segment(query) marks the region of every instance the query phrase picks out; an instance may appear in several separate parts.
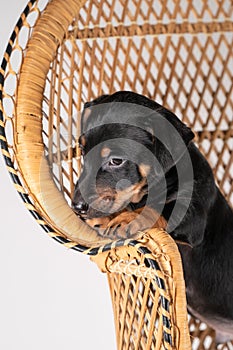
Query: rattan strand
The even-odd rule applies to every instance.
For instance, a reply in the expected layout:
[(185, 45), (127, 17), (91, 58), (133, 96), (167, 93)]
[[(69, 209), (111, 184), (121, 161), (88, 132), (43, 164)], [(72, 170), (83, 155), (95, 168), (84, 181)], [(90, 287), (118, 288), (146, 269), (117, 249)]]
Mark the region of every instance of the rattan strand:
[[(68, 247), (91, 255), (125, 244), (123, 257), (115, 257), (126, 261), (133, 250), (137, 251), (136, 259), (140, 257), (137, 244), (129, 248), (130, 241), (114, 242), (104, 247), (96, 235), (74, 216), (69, 207), (75, 182), (80, 173), (81, 165), (77, 140), (79, 133), (79, 114), (84, 102), (101, 94), (123, 89), (132, 90), (147, 95), (171, 109), (196, 132), (196, 142), (211, 164), (218, 184), (229, 203), (233, 204), (233, 70), (233, 38), (232, 27), (233, 7), (230, 1), (213, 2), (205, 1), (176, 2), (140, 0), (125, 0), (97, 1), (53, 0), (46, 5), (45, 10), (40, 9), (40, 1), (32, 0), (19, 20), (8, 46), (0, 71), (2, 98), (0, 102), (0, 137), (2, 152), (16, 189), (33, 216), (49, 235)], [(129, 347), (130, 339), (127, 335), (133, 326), (133, 314), (121, 306), (120, 300), (126, 301), (132, 284), (137, 289), (142, 282), (149, 292), (149, 278), (128, 276), (127, 274), (112, 273), (108, 276), (115, 281), (109, 283), (116, 302), (114, 306), (116, 320), (127, 321), (118, 334), (125, 347)], [(193, 350), (216, 349), (213, 331), (197, 320), (190, 318), (189, 325)], [(153, 326), (144, 331), (143, 337), (133, 338), (133, 346), (139, 349), (156, 349), (163, 346), (163, 327), (158, 328), (156, 343), (153, 337)], [(176, 260), (177, 256), (170, 251), (161, 256), (150, 247), (153, 255), (160, 261), (165, 279), (173, 275), (166, 260)], [(153, 325), (159, 306), (159, 291), (154, 287), (154, 311), (144, 310)], [(131, 298), (134, 307), (143, 298), (138, 288), (139, 293)], [(8, 89), (7, 81), (11, 77), (15, 82), (14, 92)], [(22, 28), (28, 31), (27, 43), (20, 39)], [(180, 313), (179, 304), (173, 311), (174, 325)], [(169, 288), (173, 300), (180, 285), (178, 281), (177, 286)], [(27, 18), (33, 12), (39, 15), (32, 25)], [(223, 344), (219, 349), (232, 349), (231, 344)], [(12, 57), (18, 53), (18, 62), (16, 66)], [(180, 300), (180, 306), (185, 301), (184, 290)], [(141, 316), (138, 330), (144, 330)], [(145, 257), (142, 253), (140, 265), (144, 266)], [(121, 290), (122, 283), (127, 285), (125, 291)], [(187, 349), (181, 342), (179, 349)], [(183, 332), (175, 327), (178, 334)]]
[[(150, 249), (151, 255), (147, 257), (155, 260), (159, 263), (160, 270), (155, 270), (149, 268), (145, 269), (145, 256), (135, 257), (132, 252), (128, 257), (129, 261), (126, 263), (125, 252), (121, 252), (121, 247), (117, 251), (107, 255), (105, 261), (101, 264), (105, 264), (107, 271), (111, 272), (108, 275), (113, 303), (116, 327), (116, 333), (119, 349), (134, 349), (138, 347), (141, 349), (168, 349), (172, 348), (179, 349), (191, 349), (190, 340), (188, 334), (186, 304), (184, 297), (185, 289), (183, 278), (182, 266), (177, 247), (174, 242), (167, 233), (157, 229), (149, 231), (143, 238), (143, 244)], [(171, 325), (171, 331), (173, 342), (173, 348), (164, 342), (162, 334), (164, 330), (162, 319), (162, 315), (168, 315), (161, 306), (161, 296), (164, 296), (169, 302), (171, 309), (170, 319)], [(156, 277), (164, 279), (166, 287), (165, 290), (160, 288), (156, 282)], [(146, 318), (148, 321), (142, 324), (138, 320)], [(150, 298), (153, 306), (150, 308), (148, 303)], [(141, 336), (147, 333), (147, 337)], [(137, 331), (137, 335), (132, 333)]]

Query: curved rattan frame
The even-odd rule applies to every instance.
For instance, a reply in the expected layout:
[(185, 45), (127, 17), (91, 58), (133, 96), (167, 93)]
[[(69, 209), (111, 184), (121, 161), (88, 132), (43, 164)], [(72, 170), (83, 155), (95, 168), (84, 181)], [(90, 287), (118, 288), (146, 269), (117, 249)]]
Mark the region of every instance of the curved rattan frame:
[[(49, 43), (50, 53), (50, 57), (47, 51), (45, 52), (46, 60), (42, 67), (39, 62), (39, 70), (44, 73), (44, 80), (41, 76), (42, 86), (38, 86), (37, 96), (32, 101), (31, 94), (31, 85), (29, 85), (27, 79), (31, 80), (31, 70), (23, 72), (24, 66), (21, 71), (22, 79), (24, 81), (18, 89), (18, 103), (20, 106), (17, 112), (17, 124), (15, 132), (17, 136), (16, 146), (21, 177), (23, 181), (18, 177), (18, 170), (14, 167), (9, 150), (5, 130), (3, 107), (2, 101), (3, 97), (4, 76), (16, 37), (22, 26), (24, 20), (27, 16), (36, 0), (32, 0), (28, 4), (17, 23), (15, 28), (11, 36), (1, 65), (0, 80), (0, 137), (2, 153), (10, 175), (13, 182), (21, 198), (34, 218), (43, 229), (54, 239), (65, 246), (89, 255), (95, 255), (104, 250), (108, 250), (115, 246), (127, 245), (129, 241), (119, 240), (116, 242), (102, 240), (101, 242), (96, 241), (96, 235), (94, 231), (90, 229), (80, 220), (76, 216), (68, 206), (61, 194), (54, 184), (52, 196), (50, 190), (50, 200), (55, 195), (63, 205), (63, 217), (70, 217), (70, 224), (65, 232), (57, 225), (51, 225), (51, 221), (48, 223), (48, 216), (44, 208), (40, 207), (40, 211), (36, 207), (33, 200), (39, 205), (40, 201), (44, 202), (43, 198), (36, 198), (37, 194), (41, 192), (40, 184), (41, 162), (43, 163), (42, 167), (46, 169), (44, 181), (53, 186), (53, 182), (50, 175), (49, 167), (43, 154), (43, 143), (41, 131), (41, 102), (43, 90), (43, 82), (45, 79), (53, 53), (62, 40), (63, 32), (58, 30), (57, 33), (59, 38), (51, 36), (53, 44)], [(29, 61), (26, 65), (33, 67), (32, 71), (35, 71), (35, 66), (37, 61), (32, 53), (30, 58), (30, 51), (28, 48), (27, 56), (29, 56)], [(70, 16), (68, 18), (64, 17), (67, 27), (72, 18), (73, 10), (72, 6), (66, 6)], [(25, 119), (28, 127), (31, 121), (31, 133), (29, 132), (29, 139), (26, 141), (27, 136), (24, 131), (27, 127), (24, 127)], [(79, 238), (83, 231), (87, 237), (89, 232), (92, 239), (88, 242)], [(85, 0), (79, 3), (72, 1), (73, 6), (77, 10)], [(34, 187), (34, 180), (29, 185), (30, 179), (34, 179), (32, 173), (38, 181)], [(35, 154), (32, 158), (27, 157), (28, 152), (33, 153), (33, 146)], [(27, 193), (28, 189), (30, 193), (36, 195), (32, 200)], [(36, 168), (32, 169), (33, 159), (36, 159)], [(37, 41), (38, 49), (42, 45)], [(28, 102), (25, 109), (25, 97)], [(75, 227), (74, 237), (71, 233)], [(32, 42), (32, 49), (36, 49), (35, 48)], [(37, 40), (36, 33), (35, 34), (35, 41)], [(20, 145), (20, 138), (23, 140)], [(33, 131), (37, 129), (37, 134)], [(58, 27), (61, 25), (57, 22)], [(76, 225), (72, 224), (76, 221)], [(28, 88), (30, 90), (25, 92)]]
[[(134, 239), (112, 241), (106, 240), (100, 241), (93, 230), (88, 229), (72, 212), (55, 186), (52, 191), (46, 184), (52, 184), (49, 168), (43, 153), (43, 141), (41, 135), (41, 118), (42, 98), (45, 79), (53, 56), (64, 37), (64, 32), (72, 19), (73, 14), (78, 12), (85, 1), (70, 0), (66, 3), (62, 0), (53, 0), (47, 5), (45, 13), (40, 17), (33, 31), (24, 61), (20, 70), (20, 80), (17, 89), (17, 103), (16, 107), (17, 121), (14, 125), (14, 152), (18, 155), (14, 158), (8, 144), (5, 128), (6, 122), (4, 112), (3, 100), (4, 84), (13, 46), (26, 18), (30, 13), (37, 0), (31, 0), (22, 14), (11, 36), (2, 62), (0, 74), (0, 139), (2, 152), (6, 165), (15, 187), (24, 203), (34, 218), (47, 234), (64, 246), (93, 257), (103, 271), (113, 274), (119, 273), (134, 276), (144, 269), (144, 265), (132, 270), (132, 264), (123, 263), (124, 266), (119, 265), (121, 253), (126, 249), (144, 257), (147, 268), (146, 276), (152, 272), (149, 277), (155, 280), (160, 293), (162, 308), (164, 332), (163, 337), (163, 345), (165, 349), (190, 349), (190, 341), (188, 333), (186, 306), (183, 277), (179, 253), (175, 244), (165, 232), (156, 230), (156, 237), (153, 230), (147, 233), (141, 233)], [(224, 31), (233, 31), (233, 22), (229, 20), (221, 23), (214, 23), (204, 28), (211, 32), (215, 30)], [(123, 32), (124, 28), (119, 28), (115, 35), (123, 34), (132, 36), (138, 33), (139, 28), (144, 35), (151, 33), (151, 29), (146, 24), (141, 28), (131, 27), (130, 32)], [(64, 204), (60, 210), (63, 214), (60, 219), (51, 210), (52, 205), (51, 200), (55, 194), (58, 201)], [(171, 274), (174, 284), (169, 285), (166, 279), (166, 266), (162, 257), (166, 256), (171, 266)], [(119, 260), (116, 264), (109, 265), (110, 255), (116, 253)], [(162, 29), (159, 24), (154, 29), (153, 35), (158, 35)], [(194, 33), (199, 31), (198, 24), (192, 26), (191, 31)], [(81, 41), (85, 36), (85, 29), (81, 34), (75, 33)], [(63, 6), (64, 12), (60, 13), (56, 7), (58, 3)], [(35, 52), (40, 52), (40, 60), (34, 57)], [(180, 33), (185, 29), (185, 25), (179, 27)], [(222, 133), (217, 131), (215, 137), (221, 137)], [(173, 25), (167, 27), (168, 32), (173, 30)], [(41, 45), (46, 40), (46, 50)], [(107, 28), (104, 35), (108, 34), (111, 28)], [(174, 294), (169, 295), (168, 291), (173, 289)], [(110, 278), (110, 289), (114, 288)], [(230, 129), (224, 137), (232, 133)], [(29, 180), (32, 173), (33, 181)], [(200, 137), (205, 137), (205, 132)], [(43, 177), (38, 179), (38, 174)], [(68, 222), (64, 222), (68, 216)], [(154, 253), (160, 250), (160, 254)], [(116, 329), (118, 320), (116, 318)], [(33, 78), (33, 73), (37, 83)], [(78, 225), (73, 225), (74, 221)], [(207, 329), (205, 334), (209, 334)], [(207, 138), (211, 137), (208, 133)]]
[[(159, 229), (152, 229), (143, 234), (142, 238), (137, 241), (130, 241), (128, 247), (121, 247), (92, 258), (103, 272), (107, 272), (109, 281), (115, 319), (118, 349), (126, 349), (130, 348), (130, 340), (133, 336), (133, 317), (131, 314), (131, 323), (125, 315), (128, 308), (126, 305), (122, 316), (120, 309), (121, 309), (121, 304), (118, 299), (120, 293), (118, 289), (126, 275), (130, 280), (133, 276), (139, 279), (143, 278), (156, 281), (156, 283), (161, 300), (161, 306), (160, 310), (163, 320), (163, 325), (156, 335), (161, 341), (160, 346), (156, 345), (159, 349), (172, 349), (189, 350), (191, 347), (188, 325), (185, 295), (185, 285), (184, 283), (181, 259), (176, 244), (166, 232)], [(133, 313), (137, 303), (136, 298), (132, 301), (127, 290), (122, 287), (122, 290), (126, 293), (128, 297), (123, 298), (125, 303), (133, 304), (129, 313)], [(151, 331), (151, 336), (147, 338), (148, 348), (154, 348), (152, 345), (152, 330)], [(141, 340), (139, 334), (134, 344), (133, 342), (132, 348), (139, 346)], [(140, 315), (144, 315), (148, 307), (146, 303), (140, 310)], [(145, 258), (144, 263), (136, 261), (141, 257)], [(124, 336), (123, 332), (124, 328), (128, 329), (128, 334)], [(150, 322), (150, 328), (153, 329), (153, 316)]]
[[(30, 10), (36, 1), (32, 0), (28, 4), (21, 16), (10, 39), (2, 62), (0, 76), (0, 137), (2, 153), (8, 170), (12, 180), (21, 198), (32, 215), (48, 235), (58, 242), (69, 248), (88, 255), (97, 257), (105, 252), (113, 251), (117, 248), (126, 246), (133, 247), (136, 252), (144, 256), (146, 265), (149, 267), (149, 271), (154, 271), (150, 277), (155, 280), (160, 293), (163, 318), (162, 316), (164, 330), (162, 336), (162, 342), (164, 345), (164, 349), (172, 349), (175, 343), (179, 348), (179, 344), (186, 344), (185, 349), (190, 347), (188, 334), (186, 308), (183, 298), (184, 290), (184, 283), (181, 291), (177, 290), (177, 297), (173, 303), (173, 312), (178, 299), (179, 306), (183, 311), (176, 321), (176, 328), (184, 330), (179, 337), (174, 324), (174, 320), (171, 320), (171, 299), (167, 289), (167, 284), (162, 273), (158, 259), (156, 261), (153, 253), (149, 249), (147, 245), (148, 238), (141, 233), (138, 240), (132, 239), (112, 241), (105, 244), (99, 245), (94, 244), (90, 247), (71, 240), (64, 235), (57, 233), (51, 225), (46, 222), (46, 218), (37, 209), (29, 195), (26, 193), (25, 186), (28, 190), (28, 183), (24, 180), (28, 171), (24, 167), (25, 152), (25, 133), (20, 134), (20, 130), (25, 130), (21, 125), (16, 127), (17, 139), (23, 138), (23, 147), (20, 149), (20, 142), (17, 141), (18, 160), (22, 173), (20, 174), (25, 182), (24, 184), (18, 175), (18, 169), (15, 169), (9, 150), (5, 130), (4, 112), (2, 103), (4, 82), (4, 75), (12, 50), (15, 39), (23, 24), (23, 20), (30, 12)], [(40, 121), (40, 114), (38, 111), (37, 119), (32, 127), (30, 144), (34, 144), (36, 148), (40, 142), (39, 152), (43, 162), (42, 147), (43, 142), (39, 132), (35, 138), (39, 137), (39, 141), (34, 139), (35, 136), (34, 129), (40, 130), (37, 125)], [(18, 122), (20, 125), (20, 117), (22, 117), (22, 123), (25, 124), (25, 116), (35, 117), (35, 106), (33, 101), (32, 106), (33, 112), (27, 107), (25, 113), (23, 101), (17, 113)], [(21, 84), (18, 90), (18, 100), (20, 106), (20, 99), (24, 101), (27, 94), (27, 88), (28, 84)], [(162, 233), (164, 242), (163, 245), (168, 245), (174, 248), (177, 256), (179, 256), (175, 243), (168, 237), (166, 233)], [(174, 270), (179, 271), (174, 275), (179, 275), (179, 285), (183, 284), (181, 261), (175, 263)], [(37, 109), (40, 110), (40, 105), (41, 101), (36, 99), (38, 103)], [(26, 71), (26, 76), (25, 80), (27, 83), (28, 72)], [(30, 192), (35, 193), (38, 191), (34, 189)], [(29, 93), (29, 101), (32, 101)], [(153, 241), (153, 247), (157, 245)], [(35, 172), (39, 173), (38, 167)], [(23, 155), (20, 160), (20, 154)], [(29, 166), (32, 163), (30, 159)], [(45, 168), (48, 165), (44, 164)], [(178, 260), (175, 257), (174, 261)], [(82, 229), (82, 222), (80, 229)]]

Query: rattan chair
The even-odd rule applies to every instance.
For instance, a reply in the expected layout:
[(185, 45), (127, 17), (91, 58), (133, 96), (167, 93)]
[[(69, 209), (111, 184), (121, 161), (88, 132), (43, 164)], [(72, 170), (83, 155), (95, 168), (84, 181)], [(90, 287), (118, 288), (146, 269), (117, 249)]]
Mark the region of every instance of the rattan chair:
[[(202, 151), (212, 164), (216, 180), (228, 201), (233, 203), (233, 33), (233, 2), (226, 0), (221, 1), (117, 0), (31, 0), (20, 18), (10, 39), (3, 59), (0, 74), (0, 138), (3, 156), (15, 187), (27, 208), (48, 235), (66, 247), (91, 256), (98, 265), (108, 276), (114, 311), (118, 349), (173, 349), (186, 350), (193, 349), (216, 349), (214, 332), (205, 325), (187, 314), (184, 282), (180, 257), (175, 243), (167, 233), (159, 228), (140, 233), (133, 239), (112, 241), (99, 238), (95, 232), (77, 218), (70, 208), (74, 185), (80, 173), (80, 151), (77, 144), (80, 116), (84, 102), (104, 93), (111, 93), (118, 90), (131, 90), (147, 95), (171, 109), (196, 132), (196, 141)], [(232, 349), (232, 343), (222, 345), (217, 349)]]

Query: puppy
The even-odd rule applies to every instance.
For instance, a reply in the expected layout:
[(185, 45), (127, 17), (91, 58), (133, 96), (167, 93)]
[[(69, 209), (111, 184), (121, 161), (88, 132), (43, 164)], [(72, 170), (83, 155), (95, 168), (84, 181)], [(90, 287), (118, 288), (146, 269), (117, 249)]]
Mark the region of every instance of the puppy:
[(216, 185), (210, 166), (192, 141), (194, 137), (194, 133), (172, 113), (152, 100), (132, 92), (121, 91), (110, 95), (105, 95), (85, 104), (81, 120), (81, 135), (79, 141), (83, 159), (83, 169), (75, 188), (72, 206), (74, 211), (100, 234), (114, 239), (131, 237), (138, 232), (153, 227), (162, 227), (176, 240), (182, 257), (188, 306), (190, 312), (216, 330), (216, 342), (224, 342), (233, 338), (233, 212)]

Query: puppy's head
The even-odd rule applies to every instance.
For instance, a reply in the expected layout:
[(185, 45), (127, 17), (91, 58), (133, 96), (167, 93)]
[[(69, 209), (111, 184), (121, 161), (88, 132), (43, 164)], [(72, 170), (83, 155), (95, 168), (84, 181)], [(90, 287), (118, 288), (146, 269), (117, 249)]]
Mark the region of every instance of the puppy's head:
[[(162, 173), (166, 173), (182, 156), (185, 151), (186, 147), (193, 137), (193, 133), (173, 114), (158, 104), (143, 96), (130, 92), (119, 92), (112, 95), (104, 95), (93, 101), (86, 103), (81, 120), (81, 134), (79, 141), (83, 159), (83, 167), (81, 175), (76, 185), (72, 204), (75, 212), (84, 219), (111, 215), (127, 208), (139, 208), (144, 206), (148, 196), (150, 184), (159, 180)], [(175, 137), (170, 131), (175, 129)], [(180, 145), (177, 139), (183, 140)]]
[[(83, 167), (81, 175), (75, 187), (73, 202), (73, 207), (77, 214), (84, 218), (88, 218), (106, 216), (116, 213), (127, 207), (136, 207), (143, 200), (147, 193), (147, 177), (151, 169), (149, 162), (141, 156), (144, 146), (148, 151), (153, 148), (153, 143), (149, 134), (144, 130), (125, 124), (114, 123), (95, 127), (80, 136), (79, 143), (82, 151), (83, 163)], [(140, 147), (136, 144), (140, 142)]]

